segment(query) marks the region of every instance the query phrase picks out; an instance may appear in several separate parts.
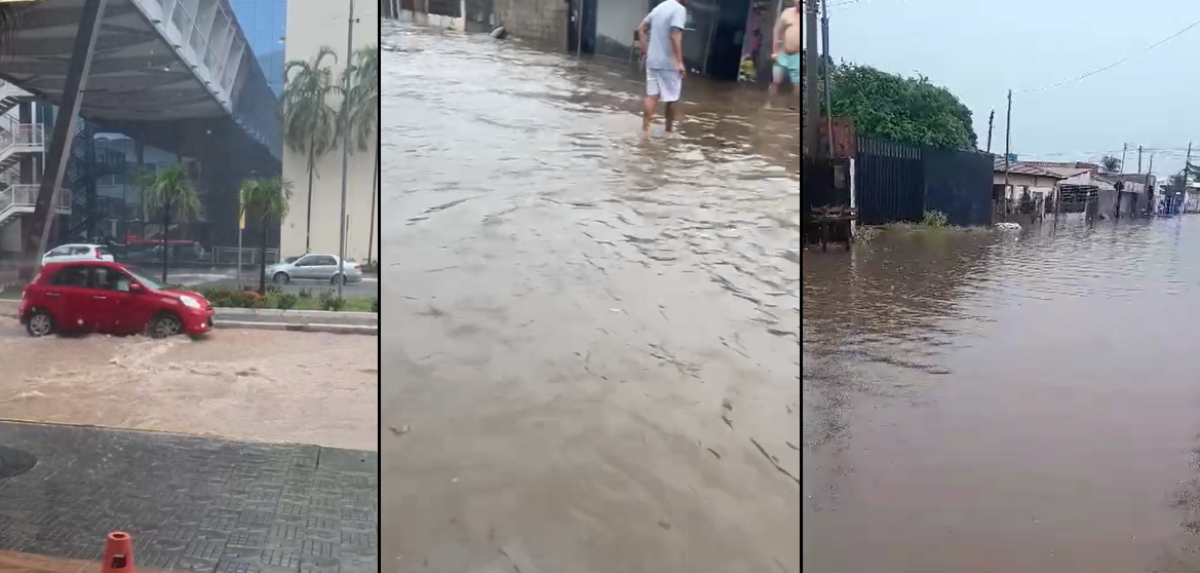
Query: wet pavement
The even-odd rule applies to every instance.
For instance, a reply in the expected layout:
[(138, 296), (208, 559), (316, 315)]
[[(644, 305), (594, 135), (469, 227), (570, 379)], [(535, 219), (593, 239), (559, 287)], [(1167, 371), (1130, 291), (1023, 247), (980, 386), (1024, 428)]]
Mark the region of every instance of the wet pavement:
[(29, 338), (15, 319), (0, 315), (0, 419), (19, 419), (227, 436), (271, 442), (300, 443), (375, 451), (378, 443), (378, 345), (375, 337), (332, 334), (220, 329), (199, 342), (183, 336), (159, 341), (137, 336), (124, 338), (104, 336)]
[(385, 24), (383, 30), (382, 324), (381, 423), (392, 428), (382, 433), (381, 569), (390, 573), (501, 570), (599, 572), (626, 571), (756, 573), (800, 570), (800, 460), (798, 115), (762, 110), (762, 93), (688, 80), (679, 137), (640, 139), (637, 77), (608, 62), (582, 62), (506, 42)]
[(137, 567), (187, 570), (202, 573), (253, 572), (257, 573), (312, 572), (368, 573), (378, 571), (378, 466), (376, 453), (296, 445), (274, 445), (167, 434), (49, 425), (0, 422), (0, 550), (92, 561), (102, 558), (105, 536), (113, 530), (131, 533)]
[(804, 253), (803, 400), (804, 565), (811, 571), (997, 572), (1054, 573), (1113, 571), (1170, 573), (1200, 570), (1200, 403), (1195, 316), (1200, 316), (1200, 218), (1186, 220), (1101, 222), (1091, 231), (1077, 221), (1052, 232), (884, 235), (850, 253)]

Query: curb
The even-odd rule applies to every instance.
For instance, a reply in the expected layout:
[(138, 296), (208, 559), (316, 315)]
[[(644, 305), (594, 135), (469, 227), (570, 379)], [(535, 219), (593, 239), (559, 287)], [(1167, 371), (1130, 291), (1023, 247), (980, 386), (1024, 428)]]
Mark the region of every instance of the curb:
[(251, 321), (238, 321), (222, 320), (214, 322), (214, 329), (238, 329), (307, 332), (321, 332), (339, 334), (366, 335), (378, 336), (378, 326), (317, 323), (290, 323)]

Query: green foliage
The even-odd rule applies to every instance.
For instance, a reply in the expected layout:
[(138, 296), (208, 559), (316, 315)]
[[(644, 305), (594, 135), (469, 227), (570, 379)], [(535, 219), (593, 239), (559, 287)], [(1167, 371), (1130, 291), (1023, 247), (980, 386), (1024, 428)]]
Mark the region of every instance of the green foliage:
[(134, 183), (143, 188), (142, 199), (148, 211), (160, 211), (168, 222), (185, 222), (200, 212), (200, 202), (188, 179), (189, 164), (179, 163), (156, 171), (148, 170), (135, 175)]
[(372, 311), (377, 314), (380, 312), (380, 300), (377, 296), (372, 302)]
[(947, 226), (948, 222), (947, 214), (943, 212), (935, 210), (928, 210), (924, 212), (922, 223), (924, 226), (939, 228)]
[(973, 129), (971, 111), (954, 95), (945, 88), (932, 84), (927, 77), (906, 78), (897, 74), (890, 74), (869, 66), (842, 64), (836, 68), (831, 88), (832, 110), (834, 117), (843, 117), (851, 119), (859, 135), (913, 145), (952, 149), (973, 149), (978, 141)]
[(341, 137), (352, 137), (356, 148), (364, 151), (370, 148), (370, 144), (376, 141), (375, 135), (378, 129), (379, 115), (379, 47), (376, 45), (363, 48), (355, 52), (353, 61), (344, 73), (349, 74), (349, 92), (343, 101), (342, 112), (344, 118), (340, 125)]
[(262, 308), (265, 300), (255, 292), (222, 285), (203, 287), (195, 290), (210, 302), (214, 307), (231, 308)]
[(259, 221), (263, 240), (260, 245), (260, 283), (258, 289), (260, 293), (267, 294), (266, 271), (266, 242), (269, 225), (272, 221), (280, 221), (287, 215), (292, 195), (292, 187), (290, 182), (279, 177), (251, 178), (243, 182), (239, 190), (241, 214), (248, 218), (252, 216)]
[(321, 310), (332, 311), (341, 311), (346, 305), (346, 298), (336, 296), (333, 290), (327, 290), (322, 291), (319, 296), (318, 302), (318, 306)]
[(301, 287), (298, 292), (299, 298), (306, 300), (312, 298), (312, 293), (310, 289), (306, 287)]
[(295, 307), (299, 299), (296, 295), (288, 293), (275, 293), (267, 296), (267, 307), (283, 310), (289, 310)]

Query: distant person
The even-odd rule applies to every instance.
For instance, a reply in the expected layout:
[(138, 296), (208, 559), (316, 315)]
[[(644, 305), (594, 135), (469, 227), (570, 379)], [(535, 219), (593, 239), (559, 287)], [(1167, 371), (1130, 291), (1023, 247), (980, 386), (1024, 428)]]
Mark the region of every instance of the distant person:
[(682, 49), (682, 34), (686, 24), (686, 10), (683, 4), (686, 0), (664, 0), (645, 17), (638, 30), (638, 37), (642, 53), (645, 59), (647, 82), (643, 121), (643, 133), (648, 134), (659, 99), (665, 103), (665, 131), (670, 134), (673, 130), (675, 104), (680, 98), (683, 79), (686, 73)]
[[(772, 99), (776, 98), (779, 84), (783, 82), (786, 77), (798, 94), (801, 83), (800, 75), (801, 69), (800, 40), (801, 11), (801, 0), (794, 0), (793, 5), (783, 10), (776, 22), (772, 34), (771, 43), (773, 67), (773, 80), (769, 87), (768, 108)], [(783, 45), (783, 53), (779, 52), (781, 40)], [(795, 109), (794, 105), (788, 108)]]

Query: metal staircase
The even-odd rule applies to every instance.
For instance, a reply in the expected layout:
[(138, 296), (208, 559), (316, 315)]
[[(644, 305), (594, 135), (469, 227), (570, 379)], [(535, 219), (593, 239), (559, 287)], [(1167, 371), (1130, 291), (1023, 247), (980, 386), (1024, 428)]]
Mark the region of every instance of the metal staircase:
[(34, 97), (29, 93), (6, 81), (0, 80), (0, 115), (3, 115), (21, 103), (34, 101)]

